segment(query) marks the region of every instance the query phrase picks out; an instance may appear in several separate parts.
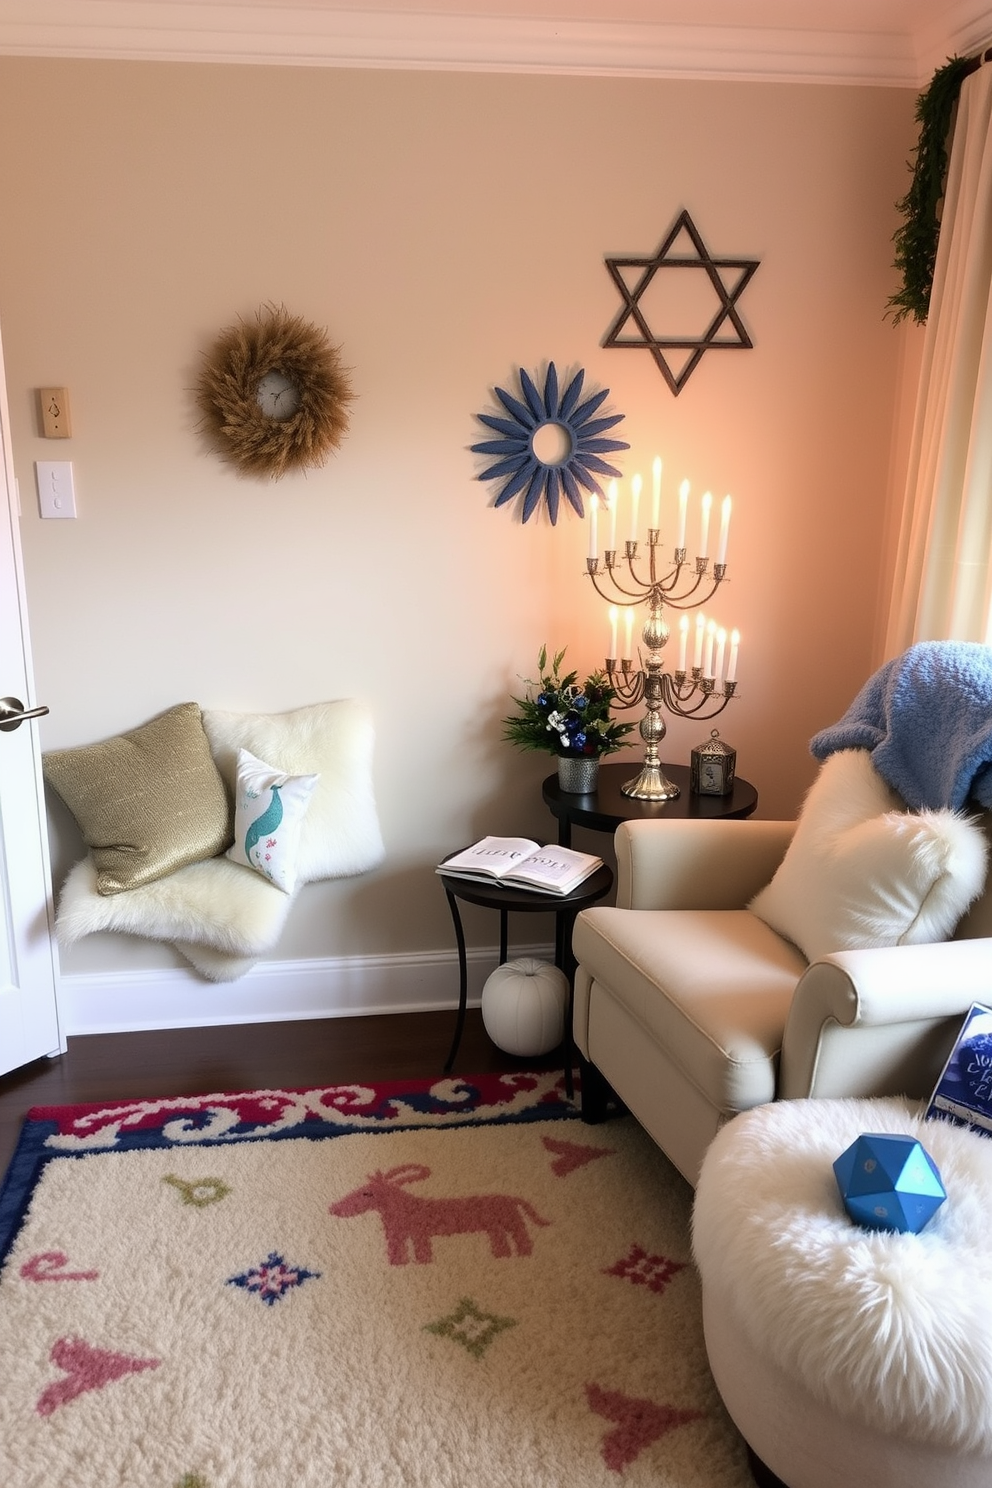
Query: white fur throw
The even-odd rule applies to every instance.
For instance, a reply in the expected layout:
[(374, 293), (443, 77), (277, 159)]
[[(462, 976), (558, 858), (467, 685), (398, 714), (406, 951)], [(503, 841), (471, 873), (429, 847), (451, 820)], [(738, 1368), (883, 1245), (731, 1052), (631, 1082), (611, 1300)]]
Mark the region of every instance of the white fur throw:
[[(367, 872), (385, 855), (372, 788), (373, 725), (367, 707), (354, 699), (317, 704), (274, 716), (203, 711), (203, 724), (218, 768), (233, 795), (238, 747), (242, 747), (287, 774), (319, 775), (301, 830), (297, 862), (300, 883)], [(221, 856), (193, 864), (152, 883), (110, 897), (98, 895), (93, 861), (87, 857), (70, 871), (60, 895), (56, 919), (57, 938), (65, 947), (92, 933), (108, 930), (168, 941), (207, 978), (217, 981), (235, 980), (278, 944), (293, 898), (252, 871)]]
[(251, 869), (233, 863), (222, 856), (191, 865), (141, 887), (110, 896), (98, 894), (95, 864), (90, 856), (75, 865), (67, 877), (59, 898), (56, 927), (59, 943), (67, 947), (87, 935), (107, 930), (170, 942), (205, 976), (218, 981), (235, 980), (279, 941), (293, 898), (263, 879)]
[[(707, 1276), (720, 1276), (720, 1292), (732, 1297), (738, 1325), (753, 1346), (799, 1380), (820, 1401), (870, 1427), (913, 1440), (965, 1451), (992, 1452), (992, 1246), (989, 1242), (989, 1216), (992, 1211), (992, 1140), (941, 1121), (924, 1121), (905, 1101), (881, 1100), (790, 1100), (756, 1108), (736, 1117), (717, 1134), (704, 1160), (694, 1203), (693, 1246), (705, 1289)], [(936, 1163), (949, 1197), (919, 1235), (864, 1230), (847, 1217), (832, 1168), (833, 1161), (863, 1133), (905, 1133), (917, 1138)]]
[(948, 938), (986, 883), (988, 844), (977, 822), (945, 808), (910, 813), (874, 769), (869, 751), (853, 748), (833, 754), (824, 763), (805, 799), (792, 842), (772, 882), (751, 901), (749, 908), (775, 930), (798, 946), (810, 962), (831, 951), (937, 942)]

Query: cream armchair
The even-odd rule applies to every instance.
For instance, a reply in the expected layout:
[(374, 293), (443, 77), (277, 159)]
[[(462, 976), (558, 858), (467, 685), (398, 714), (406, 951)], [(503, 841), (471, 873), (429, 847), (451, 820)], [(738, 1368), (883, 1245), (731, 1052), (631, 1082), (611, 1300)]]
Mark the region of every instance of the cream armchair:
[[(582, 1059), (582, 1115), (587, 1120), (603, 1119), (610, 1087), (694, 1186), (706, 1149), (720, 1127), (738, 1112), (776, 1099), (902, 1094), (917, 1098), (930, 1094), (968, 1006), (992, 998), (992, 894), (982, 891), (947, 942), (839, 950), (808, 957), (746, 906), (775, 876), (797, 832), (796, 822), (657, 820), (626, 823), (617, 830), (617, 907), (595, 907), (578, 915), (572, 939), (576, 961), (573, 1035)], [(895, 825), (918, 822), (889, 794)], [(920, 933), (915, 920), (906, 934)]]

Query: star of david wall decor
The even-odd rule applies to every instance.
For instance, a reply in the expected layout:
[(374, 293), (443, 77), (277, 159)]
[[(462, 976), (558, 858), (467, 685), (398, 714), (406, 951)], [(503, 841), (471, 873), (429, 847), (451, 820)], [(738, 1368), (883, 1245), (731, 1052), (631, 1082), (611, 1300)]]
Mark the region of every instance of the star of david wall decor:
[[(759, 265), (759, 260), (712, 256), (687, 211), (682, 210), (654, 255), (649, 257), (606, 257), (606, 266), (620, 294), (622, 307), (603, 340), (604, 348), (648, 349), (673, 395), (677, 397), (707, 350), (752, 348), (753, 344), (737, 309), (737, 302)], [(671, 325), (671, 334), (664, 334), (652, 328), (665, 322)], [(672, 366), (679, 351), (687, 353), (680, 366)]]

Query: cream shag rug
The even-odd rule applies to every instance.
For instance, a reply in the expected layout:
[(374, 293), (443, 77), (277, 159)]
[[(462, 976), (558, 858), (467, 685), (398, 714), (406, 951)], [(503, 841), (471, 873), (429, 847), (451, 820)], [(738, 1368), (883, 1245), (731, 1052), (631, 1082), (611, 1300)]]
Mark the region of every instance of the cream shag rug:
[(33, 1111), (0, 1198), (0, 1234), (7, 1249), (0, 1278), (0, 1478), (5, 1488), (485, 1488), (589, 1488), (619, 1484), (657, 1488), (749, 1488), (744, 1447), (719, 1403), (705, 1360), (697, 1276), (690, 1261), (690, 1189), (631, 1118), (585, 1127), (561, 1093), (561, 1076), (528, 1073), (385, 1087), (350, 1086), (300, 1092), (276, 1091)]

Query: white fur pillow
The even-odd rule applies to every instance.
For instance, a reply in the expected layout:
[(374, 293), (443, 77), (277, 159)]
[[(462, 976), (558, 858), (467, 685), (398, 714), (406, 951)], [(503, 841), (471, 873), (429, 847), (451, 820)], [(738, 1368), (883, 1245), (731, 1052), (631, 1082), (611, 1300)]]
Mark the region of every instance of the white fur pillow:
[(277, 771), (293, 776), (312, 774), (320, 776), (300, 828), (297, 862), (300, 883), (364, 873), (382, 861), (384, 850), (373, 791), (372, 760), (374, 732), (370, 709), (356, 698), (306, 706), (280, 714), (241, 714), (205, 709), (201, 718), (215, 762), (233, 798), (236, 787), (238, 749), (245, 749)]
[(800, 948), (809, 961), (837, 950), (938, 942), (948, 938), (986, 881), (988, 844), (977, 823), (947, 809), (910, 813), (873, 768), (869, 750), (839, 751), (826, 759), (804, 802), (793, 840), (772, 882), (749, 903), (753, 913)]

